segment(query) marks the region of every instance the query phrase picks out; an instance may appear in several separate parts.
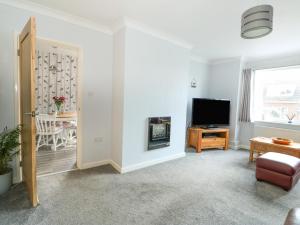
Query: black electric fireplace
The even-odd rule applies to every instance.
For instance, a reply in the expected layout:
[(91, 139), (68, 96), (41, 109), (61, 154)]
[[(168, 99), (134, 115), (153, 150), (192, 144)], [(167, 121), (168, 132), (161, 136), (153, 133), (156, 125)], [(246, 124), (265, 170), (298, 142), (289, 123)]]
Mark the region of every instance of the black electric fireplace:
[(170, 137), (171, 121), (171, 117), (151, 117), (147, 120), (149, 120), (149, 127), (148, 146), (148, 150), (152, 150), (170, 146)]

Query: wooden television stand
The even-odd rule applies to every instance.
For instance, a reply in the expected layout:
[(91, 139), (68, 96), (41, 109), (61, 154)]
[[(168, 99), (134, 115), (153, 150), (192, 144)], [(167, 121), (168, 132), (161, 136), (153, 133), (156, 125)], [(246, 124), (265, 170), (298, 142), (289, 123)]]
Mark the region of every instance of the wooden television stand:
[(228, 148), (229, 138), (229, 129), (223, 128), (218, 128), (206, 129), (193, 127), (188, 129), (188, 145), (189, 147), (193, 147), (196, 149), (197, 153), (201, 153), (202, 149), (216, 148), (221, 148), (225, 150), (229, 149)]

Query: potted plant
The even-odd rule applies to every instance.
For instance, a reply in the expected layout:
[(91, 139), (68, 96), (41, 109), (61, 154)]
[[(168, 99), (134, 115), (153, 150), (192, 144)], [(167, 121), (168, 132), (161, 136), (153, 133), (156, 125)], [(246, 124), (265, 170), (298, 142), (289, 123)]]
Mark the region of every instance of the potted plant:
[(292, 120), (295, 118), (296, 114), (294, 113), (290, 113), (286, 114), (286, 115), (288, 119), (288, 123), (292, 123)]
[(53, 99), (56, 106), (56, 113), (59, 113), (61, 110), (61, 105), (62, 107), (65, 102), (66, 98), (63, 96), (57, 97), (59, 96), (54, 96)]
[(4, 193), (9, 190), (9, 189), (12, 184), (12, 170), (9, 166), (9, 162), (12, 160), (13, 156), (17, 154), (20, 151), (16, 148), (20, 145), (19, 139), (21, 128), (22, 127), (18, 126), (16, 128), (11, 130), (7, 130), (7, 128), (1, 133), (0, 134), (0, 195)]

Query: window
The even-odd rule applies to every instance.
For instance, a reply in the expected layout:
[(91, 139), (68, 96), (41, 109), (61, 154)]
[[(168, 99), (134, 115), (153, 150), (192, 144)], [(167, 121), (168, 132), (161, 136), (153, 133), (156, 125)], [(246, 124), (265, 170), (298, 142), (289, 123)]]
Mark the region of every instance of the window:
[(252, 99), (251, 116), (254, 121), (281, 122), (285, 123), (289, 120), (287, 116), (295, 116), (293, 120), (294, 123), (300, 123), (300, 67), (288, 67), (284, 68), (280, 68), (267, 70), (256, 70), (253, 81), (253, 88)]

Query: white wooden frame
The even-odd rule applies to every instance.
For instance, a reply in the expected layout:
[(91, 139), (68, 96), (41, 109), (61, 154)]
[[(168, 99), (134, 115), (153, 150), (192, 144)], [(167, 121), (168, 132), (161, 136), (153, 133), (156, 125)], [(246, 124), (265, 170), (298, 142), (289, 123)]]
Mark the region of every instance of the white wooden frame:
[[(81, 112), (82, 104), (82, 88), (83, 66), (83, 51), (81, 47), (74, 44), (68, 43), (63, 42), (42, 37), (37, 37), (37, 40), (41, 40), (45, 41), (50, 42), (57, 45), (74, 49), (78, 52), (78, 61), (77, 94), (77, 130), (76, 132), (77, 136), (77, 140), (76, 161), (77, 169), (82, 169), (82, 110)], [(19, 89), (20, 85), (19, 80), (19, 58), (17, 53), (18, 47), (19, 49), (18, 42), (18, 38), (19, 32), (15, 31), (14, 34), (14, 48), (13, 61), (15, 62), (14, 73), (14, 103), (15, 113), (14, 117), (15, 125), (20, 124), (20, 94)], [(22, 169), (20, 166), (21, 156), (18, 156), (15, 161), (16, 174), (13, 179), (14, 183), (22, 182)], [(66, 170), (61, 172), (67, 172)]]

